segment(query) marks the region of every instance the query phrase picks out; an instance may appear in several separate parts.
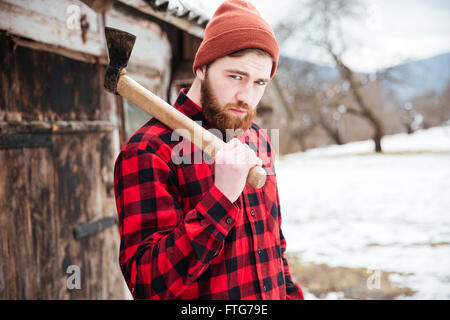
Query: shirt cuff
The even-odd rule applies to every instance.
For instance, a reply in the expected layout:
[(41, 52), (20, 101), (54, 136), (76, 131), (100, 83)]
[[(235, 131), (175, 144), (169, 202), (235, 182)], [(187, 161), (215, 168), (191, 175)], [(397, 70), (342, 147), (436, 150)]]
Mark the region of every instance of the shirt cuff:
[(224, 240), (226, 236), (231, 229), (235, 224), (236, 218), (239, 212), (240, 212), (240, 208), (230, 201), (217, 187), (218, 186), (213, 185), (211, 189), (207, 192), (199, 203), (198, 202), (197, 208), (202, 215), (208, 220), (208, 222), (216, 227), (220, 234), (222, 239), (220, 240)]

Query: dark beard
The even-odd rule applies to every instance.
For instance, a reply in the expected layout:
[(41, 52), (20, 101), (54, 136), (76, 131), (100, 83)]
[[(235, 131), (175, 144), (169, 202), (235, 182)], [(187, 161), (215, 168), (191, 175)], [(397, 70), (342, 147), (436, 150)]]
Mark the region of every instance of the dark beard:
[[(221, 131), (224, 138), (228, 138), (227, 140), (231, 139), (234, 135), (238, 136), (249, 129), (256, 114), (255, 109), (244, 103), (239, 105), (229, 103), (224, 106), (219, 105), (216, 98), (212, 92), (211, 86), (206, 72), (206, 77), (201, 83), (201, 98), (202, 112), (206, 120), (211, 128), (215, 128)], [(244, 116), (240, 116), (233, 113), (230, 109), (244, 109), (248, 112)], [(229, 137), (226, 136), (228, 128), (233, 132), (228, 132)]]

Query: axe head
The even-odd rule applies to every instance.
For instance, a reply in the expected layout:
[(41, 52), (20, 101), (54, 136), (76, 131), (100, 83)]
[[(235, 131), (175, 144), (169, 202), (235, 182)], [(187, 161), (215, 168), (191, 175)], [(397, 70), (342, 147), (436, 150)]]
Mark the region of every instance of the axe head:
[(117, 94), (117, 86), (121, 72), (127, 65), (133, 47), (136, 39), (136, 36), (124, 31), (108, 27), (105, 27), (105, 34), (109, 56), (109, 64), (105, 74), (104, 87), (108, 90), (116, 94)]

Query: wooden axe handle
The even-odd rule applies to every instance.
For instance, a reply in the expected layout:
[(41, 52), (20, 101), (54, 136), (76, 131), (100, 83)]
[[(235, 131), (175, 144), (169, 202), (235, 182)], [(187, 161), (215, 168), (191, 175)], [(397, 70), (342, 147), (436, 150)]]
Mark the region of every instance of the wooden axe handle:
[[(214, 159), (216, 154), (226, 143), (185, 115), (170, 105), (162, 99), (145, 88), (131, 78), (127, 76), (125, 70), (123, 70), (117, 85), (117, 92), (122, 96), (126, 98), (143, 110), (163, 123), (170, 128), (176, 131), (177, 133), (190, 141)], [(260, 188), (265, 184), (266, 178), (266, 171), (260, 166), (255, 166), (251, 168), (247, 177), (247, 182), (255, 188)]]

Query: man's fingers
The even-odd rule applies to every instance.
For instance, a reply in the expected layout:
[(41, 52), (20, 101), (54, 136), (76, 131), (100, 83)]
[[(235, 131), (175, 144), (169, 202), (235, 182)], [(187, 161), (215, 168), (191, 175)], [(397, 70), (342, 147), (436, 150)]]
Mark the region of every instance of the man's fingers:
[(240, 145), (242, 143), (236, 138), (234, 138), (228, 142), (227, 145), (229, 145), (231, 147), (235, 147)]
[(262, 165), (262, 161), (256, 154), (254, 150), (250, 148), (247, 144), (243, 143), (237, 138), (234, 138), (228, 142), (220, 152), (220, 156), (216, 158), (216, 163), (225, 164), (242, 165), (246, 165), (252, 167), (256, 165)]
[(238, 155), (240, 157), (238, 158), (241, 164), (247, 164), (253, 167), (255, 165), (262, 165), (262, 160), (258, 157), (254, 151), (250, 149), (249, 151), (248, 149)]

